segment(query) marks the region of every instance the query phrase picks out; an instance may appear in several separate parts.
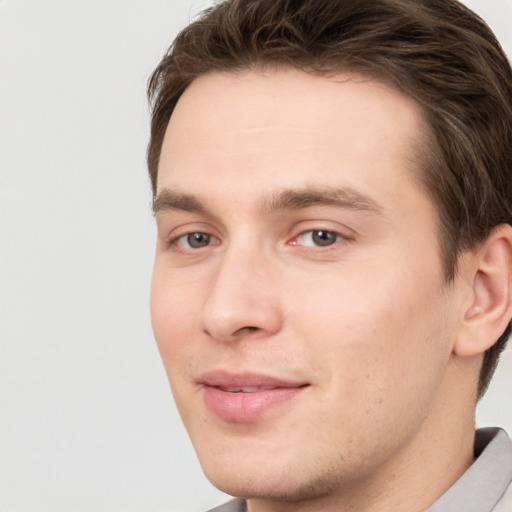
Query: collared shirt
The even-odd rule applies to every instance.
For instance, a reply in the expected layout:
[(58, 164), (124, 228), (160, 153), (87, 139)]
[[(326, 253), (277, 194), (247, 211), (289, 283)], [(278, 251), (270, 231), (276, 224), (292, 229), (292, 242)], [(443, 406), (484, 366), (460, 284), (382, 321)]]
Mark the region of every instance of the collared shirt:
[[(432, 505), (424, 512), (512, 512), (512, 442), (504, 430), (497, 428), (484, 428), (477, 431), (475, 437), (475, 461), (465, 473)], [(246, 512), (247, 508), (244, 500), (235, 499), (208, 512)]]
[(475, 438), (475, 452), (476, 460), (470, 467), (432, 506), (428, 508), (426, 512), (446, 512), (453, 511), (476, 512), (512, 512), (512, 489), (510, 485), (512, 480), (512, 443), (505, 431), (497, 428), (485, 428), (477, 431)]

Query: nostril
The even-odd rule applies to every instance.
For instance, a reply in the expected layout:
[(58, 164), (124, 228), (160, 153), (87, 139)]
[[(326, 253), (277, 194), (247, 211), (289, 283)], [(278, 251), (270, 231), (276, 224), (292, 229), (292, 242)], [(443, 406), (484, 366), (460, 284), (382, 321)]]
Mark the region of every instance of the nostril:
[(239, 329), (233, 333), (233, 337), (236, 338), (242, 337), (245, 335), (247, 335), (261, 331), (261, 328), (254, 326), (246, 326)]
[(261, 330), (257, 327), (253, 326), (247, 326), (242, 328), (237, 331), (237, 334), (253, 332), (255, 332)]

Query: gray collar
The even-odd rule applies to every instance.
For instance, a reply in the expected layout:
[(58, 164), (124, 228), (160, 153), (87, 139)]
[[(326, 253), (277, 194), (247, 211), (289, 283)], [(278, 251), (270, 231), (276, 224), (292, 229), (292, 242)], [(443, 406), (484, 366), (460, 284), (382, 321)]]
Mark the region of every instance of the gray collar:
[(477, 459), (452, 487), (445, 492), (426, 512), (451, 512), (457, 510), (468, 512), (484, 512), (499, 511), (495, 507), (506, 492), (512, 480), (512, 443), (505, 431), (498, 428), (486, 428), (477, 430), (475, 438), (475, 455)]

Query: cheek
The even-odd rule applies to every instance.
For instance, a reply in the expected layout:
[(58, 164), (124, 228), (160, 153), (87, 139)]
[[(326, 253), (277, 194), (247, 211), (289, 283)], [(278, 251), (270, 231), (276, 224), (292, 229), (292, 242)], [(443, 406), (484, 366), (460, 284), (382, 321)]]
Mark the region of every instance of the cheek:
[(197, 322), (197, 315), (193, 314), (193, 302), (190, 294), (181, 293), (162, 279), (155, 273), (153, 279), (150, 298), (151, 318), (154, 335), (173, 395), (177, 408), (185, 423), (187, 424), (187, 414), (191, 401), (190, 372), (197, 349), (192, 342), (194, 328)]
[(160, 274), (156, 265), (151, 288), (150, 300), (151, 320), (154, 334), (163, 362), (171, 379), (171, 367), (178, 364), (188, 357), (190, 335), (197, 320), (193, 307), (194, 303), (193, 295), (170, 284), (170, 280)]
[(312, 358), (327, 366), (329, 378), (337, 381), (333, 389), (341, 388), (349, 396), (366, 392), (377, 395), (401, 392), (403, 382), (410, 382), (412, 387), (433, 387), (450, 355), (450, 325), (446, 314), (447, 304), (441, 292), (442, 286), (437, 274), (418, 278), (414, 272), (393, 274), (374, 268), (347, 276), (337, 281), (318, 281), (319, 287), (310, 288), (306, 298), (296, 290), (289, 295), (289, 300), (295, 300), (290, 310), (296, 335), (306, 340)]
[[(409, 436), (418, 429), (427, 416), (440, 384), (450, 354), (448, 337), (446, 333), (448, 323), (443, 314), (443, 303), (433, 287), (420, 292), (410, 283), (404, 288), (397, 279), (365, 281), (370, 291), (363, 289), (361, 279), (346, 279), (347, 287), (335, 286), (329, 289), (329, 300), (321, 300), (321, 294), (310, 293), (306, 306), (302, 301), (296, 301), (295, 338), (306, 340), (309, 365), (314, 368), (319, 382), (318, 409), (319, 423), (331, 432), (343, 432), (343, 439), (350, 441), (341, 448), (356, 457), (358, 453), (376, 454), (385, 447)], [(335, 436), (324, 441), (325, 447), (333, 446), (333, 442), (344, 442)], [(387, 437), (391, 431), (393, 439)]]

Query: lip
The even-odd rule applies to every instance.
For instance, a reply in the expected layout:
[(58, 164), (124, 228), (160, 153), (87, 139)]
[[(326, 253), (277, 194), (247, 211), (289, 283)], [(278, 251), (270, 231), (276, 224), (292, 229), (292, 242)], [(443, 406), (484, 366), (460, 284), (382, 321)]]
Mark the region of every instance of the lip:
[(251, 422), (260, 418), (273, 408), (292, 400), (309, 386), (307, 382), (283, 379), (262, 374), (250, 373), (231, 373), (223, 370), (207, 372), (198, 379), (198, 383), (202, 386), (204, 403), (213, 414), (224, 420), (238, 422)]

